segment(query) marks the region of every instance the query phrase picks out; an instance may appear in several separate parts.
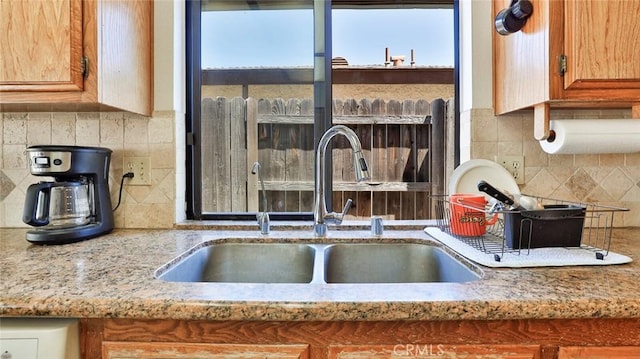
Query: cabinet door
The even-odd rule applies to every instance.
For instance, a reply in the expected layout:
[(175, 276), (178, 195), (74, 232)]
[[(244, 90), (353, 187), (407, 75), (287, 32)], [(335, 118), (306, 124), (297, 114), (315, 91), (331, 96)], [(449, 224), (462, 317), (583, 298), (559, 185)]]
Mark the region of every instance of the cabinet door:
[(567, 70), (564, 81), (565, 89), (613, 88), (640, 89), (640, 12), (640, 0), (614, 1), (590, 0), (565, 0), (565, 43), (564, 50), (567, 57)]
[(102, 359), (219, 359), (232, 358), (255, 359), (308, 359), (308, 345), (302, 344), (283, 345), (247, 344), (223, 344), (175, 343), (108, 342), (103, 342), (102, 349)]
[(627, 346), (623, 347), (559, 347), (558, 359), (622, 359), (640, 359), (640, 346)]
[(0, 91), (81, 91), (83, 87), (82, 66), (82, 0), (1, 0), (0, 5), (0, 37), (1, 41), (0, 52)]
[(458, 345), (436, 344), (398, 344), (390, 345), (338, 345), (330, 347), (329, 354), (329, 359), (357, 359), (380, 358), (454, 358), (459, 359), (468, 358), (481, 359), (479, 358), (494, 359), (533, 359), (540, 358), (540, 347), (536, 345)]

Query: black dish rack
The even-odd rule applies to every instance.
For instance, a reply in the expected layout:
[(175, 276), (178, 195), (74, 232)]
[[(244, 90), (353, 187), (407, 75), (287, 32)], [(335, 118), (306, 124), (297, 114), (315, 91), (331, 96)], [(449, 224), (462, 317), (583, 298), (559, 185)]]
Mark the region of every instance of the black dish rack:
[[(461, 203), (451, 204), (449, 195), (432, 196), (435, 209), (437, 226), (442, 231), (479, 251), (493, 255), (495, 261), (500, 261), (505, 253), (529, 254), (531, 249), (551, 247), (576, 248), (586, 249), (594, 252), (597, 259), (603, 259), (609, 253), (615, 214), (630, 209), (590, 203), (575, 202), (529, 195), (528, 196), (536, 199), (543, 208), (534, 210), (512, 210), (490, 201), (483, 209)], [(452, 225), (452, 206), (460, 206), (469, 211), (470, 217), (480, 218), (487, 232), (481, 235), (461, 235), (459, 226), (477, 226), (479, 221), (462, 221), (465, 223), (456, 223), (455, 234)], [(464, 233), (474, 233), (471, 227)], [(497, 215), (497, 220), (490, 220)]]

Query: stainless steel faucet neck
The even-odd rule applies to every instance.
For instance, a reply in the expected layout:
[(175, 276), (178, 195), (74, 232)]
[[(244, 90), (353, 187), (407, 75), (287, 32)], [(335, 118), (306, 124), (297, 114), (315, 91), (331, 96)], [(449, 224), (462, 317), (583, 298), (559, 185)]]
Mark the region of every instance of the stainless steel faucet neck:
[(321, 138), (318, 144), (316, 156), (315, 171), (315, 190), (314, 213), (314, 236), (325, 236), (327, 231), (327, 222), (340, 224), (351, 205), (352, 200), (348, 199), (341, 214), (334, 212), (328, 213), (326, 207), (326, 196), (325, 198), (326, 185), (324, 181), (325, 177), (325, 158), (327, 147), (332, 138), (339, 134), (345, 136), (348, 140), (354, 153), (354, 167), (356, 179), (359, 182), (369, 178), (367, 165), (363, 155), (360, 141), (354, 131), (343, 125), (335, 125), (327, 130)]

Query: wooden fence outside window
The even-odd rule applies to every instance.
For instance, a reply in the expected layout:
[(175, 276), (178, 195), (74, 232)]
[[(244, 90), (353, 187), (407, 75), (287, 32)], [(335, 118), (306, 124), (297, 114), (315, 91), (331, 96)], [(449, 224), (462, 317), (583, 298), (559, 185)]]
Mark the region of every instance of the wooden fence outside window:
[[(309, 99), (252, 99), (216, 97), (202, 99), (202, 193), (203, 213), (232, 212), (256, 212), (262, 209), (257, 176), (250, 174), (254, 161), (260, 161), (268, 199), (268, 212), (312, 212), (314, 182), (313, 101)], [(427, 197), (431, 193), (443, 193), (442, 181), (444, 169), (444, 123), (446, 119), (446, 102), (441, 99), (431, 100), (412, 100), (348, 99), (333, 101), (333, 123), (347, 125), (359, 135), (372, 180), (362, 183), (355, 183), (351, 148), (344, 136), (338, 136), (332, 141), (333, 207), (340, 209), (347, 198), (352, 198), (354, 203), (347, 219), (365, 219), (373, 215), (381, 215), (388, 219), (410, 220), (431, 218), (431, 204)]]

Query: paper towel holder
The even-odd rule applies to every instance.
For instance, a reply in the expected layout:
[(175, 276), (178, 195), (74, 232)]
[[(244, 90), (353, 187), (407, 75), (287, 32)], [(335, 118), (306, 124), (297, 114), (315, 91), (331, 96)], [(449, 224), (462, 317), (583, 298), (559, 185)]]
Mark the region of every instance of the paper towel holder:
[[(550, 107), (549, 103), (541, 103), (534, 106), (534, 138), (539, 141), (546, 140), (549, 142), (553, 142), (555, 138), (555, 133), (550, 128)], [(635, 118), (640, 120), (640, 103), (632, 103), (631, 110), (631, 118)], [(549, 137), (553, 134), (553, 138)]]
[[(550, 126), (550, 107), (548, 103), (542, 103), (534, 106), (534, 138), (539, 141), (546, 140), (548, 139), (551, 133)], [(554, 136), (555, 139), (555, 133)]]
[(546, 139), (547, 142), (551, 143), (555, 141), (556, 137), (556, 132), (554, 130), (550, 130), (549, 133), (548, 137)]

